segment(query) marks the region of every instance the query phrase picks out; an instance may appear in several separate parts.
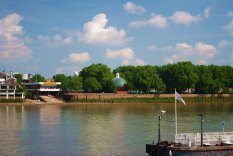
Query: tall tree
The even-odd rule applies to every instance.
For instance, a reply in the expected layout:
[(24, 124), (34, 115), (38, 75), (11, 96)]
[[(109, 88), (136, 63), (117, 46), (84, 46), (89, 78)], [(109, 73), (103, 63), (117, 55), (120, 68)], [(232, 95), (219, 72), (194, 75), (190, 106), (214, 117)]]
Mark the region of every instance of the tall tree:
[(163, 82), (159, 77), (159, 75), (158, 75), (155, 67), (148, 65), (146, 66), (137, 66), (136, 69), (137, 69), (134, 77), (135, 81), (133, 82), (135, 82), (134, 86), (140, 90), (144, 92), (148, 92), (152, 89), (156, 90), (158, 92), (163, 92), (165, 90), (165, 86)]
[(102, 90), (102, 86), (98, 81), (97, 79), (93, 77), (88, 77), (90, 78), (85, 79), (83, 86), (84, 86), (84, 91), (87, 92), (100, 92)]
[(195, 88), (195, 92), (201, 94), (210, 93), (211, 86), (214, 82), (212, 78), (212, 73), (209, 69), (208, 66), (202, 65), (198, 66), (196, 66), (196, 69), (195, 69), (198, 76), (198, 81), (196, 83)]
[[(93, 64), (87, 67), (83, 68), (81, 72), (80, 71), (80, 76), (83, 80), (84, 83), (88, 78), (90, 78), (91, 77), (96, 79), (101, 86), (102, 89), (100, 90), (103, 92), (114, 92), (115, 87), (113, 82), (114, 75), (112, 73), (110, 68), (106, 65), (98, 63), (99, 64)], [(84, 89), (85, 88), (87, 87), (85, 82), (83, 85)]]
[(34, 82), (44, 82), (45, 80), (44, 76), (43, 76), (39, 74), (36, 74), (32, 76), (31, 81)]
[(61, 82), (61, 86), (62, 90), (66, 92), (67, 91), (80, 91), (82, 88), (82, 82), (81, 77), (75, 76), (66, 76), (63, 74), (58, 74), (53, 76), (54, 81)]
[(195, 66), (190, 62), (179, 62), (175, 64), (170, 64), (162, 66), (160, 70), (160, 75), (162, 79), (165, 83), (168, 89), (168, 92), (174, 92), (175, 87), (179, 92), (183, 92), (187, 90), (188, 89), (195, 88), (195, 84), (198, 79), (198, 75), (195, 72)]

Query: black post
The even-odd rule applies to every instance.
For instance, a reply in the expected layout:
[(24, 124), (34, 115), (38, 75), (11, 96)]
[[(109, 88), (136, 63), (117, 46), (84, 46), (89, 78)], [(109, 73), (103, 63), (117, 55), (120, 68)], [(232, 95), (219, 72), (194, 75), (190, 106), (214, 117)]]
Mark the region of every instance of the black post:
[(201, 146), (203, 146), (203, 115), (201, 114), (197, 115), (201, 117)]
[(161, 114), (159, 112), (158, 119), (158, 145), (160, 143), (161, 139), (160, 130), (160, 126)]

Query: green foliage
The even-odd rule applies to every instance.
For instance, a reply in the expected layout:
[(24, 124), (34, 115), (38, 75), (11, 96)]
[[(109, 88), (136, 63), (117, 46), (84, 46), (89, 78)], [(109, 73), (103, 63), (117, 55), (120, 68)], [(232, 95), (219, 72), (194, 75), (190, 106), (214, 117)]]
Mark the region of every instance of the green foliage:
[(21, 74), (17, 74), (15, 75), (14, 75), (17, 81), (21, 84), (23, 83), (22, 75)]
[(85, 93), (86, 92), (100, 92), (102, 89), (102, 85), (99, 83), (97, 79), (93, 77), (90, 77), (86, 79), (85, 80), (83, 84)]
[(161, 79), (160, 79), (155, 67), (147, 65), (148, 66), (137, 66), (136, 69), (137, 72), (135, 73), (134, 80), (134, 86), (139, 90), (144, 92), (148, 92), (152, 89), (156, 90), (158, 92), (163, 92), (165, 90), (165, 86)]
[(76, 91), (80, 91), (82, 88), (82, 81), (80, 77), (76, 76), (66, 76), (63, 74), (58, 74), (53, 76), (53, 80), (57, 82), (61, 82), (61, 89), (66, 92), (68, 91), (71, 92)]
[(114, 92), (116, 88), (113, 82), (114, 74), (119, 73), (122, 78), (126, 80), (126, 90), (128, 90), (145, 93), (151, 92), (152, 90), (158, 93), (174, 93), (175, 87), (179, 93), (184, 93), (188, 90), (192, 89), (196, 93), (200, 94), (215, 93), (229, 93), (229, 89), (233, 87), (233, 69), (231, 66), (201, 65), (194, 65), (190, 62), (179, 62), (177, 63), (164, 65), (162, 66), (120, 66), (111, 72), (111, 69), (107, 65), (101, 64), (93, 64), (89, 66), (84, 68), (80, 73), (79, 77), (66, 76), (63, 74), (58, 74), (53, 77), (55, 81), (62, 82), (62, 89), (65, 91), (70, 91), (74, 90), (83, 89), (87, 92)]
[(127, 86), (129, 90), (137, 90), (142, 91), (146, 93), (152, 91), (150, 90), (154, 90), (158, 93), (164, 92), (166, 87), (162, 80), (158, 75), (156, 67), (155, 67), (148, 65), (146, 66), (136, 66), (138, 67), (130, 66), (121, 66), (114, 70), (114, 74), (115, 73), (119, 72), (122, 78), (124, 78), (127, 82)]
[(195, 66), (190, 62), (179, 62), (175, 64), (170, 64), (160, 67), (159, 72), (160, 70), (160, 75), (163, 81), (165, 82), (167, 89), (168, 92), (174, 92), (175, 87), (179, 92), (183, 92), (188, 89), (193, 88), (195, 88), (195, 85), (198, 79), (198, 76), (196, 72), (195, 74)]
[[(95, 89), (95, 91), (108, 92), (113, 92), (115, 88), (114, 83), (113, 84), (112, 80), (114, 77), (114, 76), (111, 71), (111, 69), (106, 65), (102, 64), (98, 63), (100, 64), (93, 64), (87, 67), (83, 68), (81, 72), (80, 71), (80, 76), (83, 80), (84, 84), (83, 85), (83, 89), (84, 87), (87, 92), (89, 86), (85, 86), (90, 84), (88, 83), (86, 83), (89, 78), (95, 78), (98, 83), (95, 82), (95, 83), (97, 86), (93, 88), (102, 88), (100, 89), (102, 90), (97, 90)], [(99, 83), (101, 86), (101, 87), (98, 85)]]
[(41, 75), (40, 74), (37, 74), (33, 75), (33, 77), (31, 79), (32, 82), (45, 82), (45, 78)]
[(22, 74), (21, 76), (21, 74), (17, 74), (15, 75), (14, 75), (17, 81), (18, 81), (20, 85), (21, 86), (17, 87), (16, 92), (22, 92), (26, 93), (26, 88), (23, 84)]
[(197, 82), (196, 83), (195, 88), (195, 92), (203, 94), (209, 93), (210, 91), (210, 89), (214, 82), (212, 78), (212, 72), (210, 71), (208, 66), (200, 65), (202, 66), (196, 66), (196, 73), (197, 73), (199, 77)]

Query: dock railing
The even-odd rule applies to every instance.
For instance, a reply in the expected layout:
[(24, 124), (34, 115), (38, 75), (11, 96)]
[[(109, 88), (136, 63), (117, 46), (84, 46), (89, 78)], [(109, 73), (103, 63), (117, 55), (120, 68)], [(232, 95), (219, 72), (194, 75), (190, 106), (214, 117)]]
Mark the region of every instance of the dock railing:
[[(211, 132), (207, 133), (203, 133), (203, 145), (220, 145), (221, 143), (228, 144), (233, 144), (233, 132)], [(199, 133), (180, 133), (175, 136), (175, 139), (176, 143), (180, 143), (184, 145), (193, 146), (200, 146), (201, 144), (201, 134)]]

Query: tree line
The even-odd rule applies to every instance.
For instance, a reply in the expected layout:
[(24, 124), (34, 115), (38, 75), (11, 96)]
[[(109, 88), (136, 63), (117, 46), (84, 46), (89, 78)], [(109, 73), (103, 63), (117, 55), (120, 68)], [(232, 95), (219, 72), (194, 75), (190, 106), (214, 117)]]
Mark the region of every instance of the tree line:
[[(58, 81), (61, 82), (61, 87), (64, 92), (73, 92), (77, 91), (92, 92), (115, 92), (116, 88), (114, 84), (113, 79), (116, 73), (120, 73), (121, 78), (125, 79), (127, 83), (125, 86), (125, 90), (130, 91), (135, 91), (145, 93), (153, 92), (154, 93), (174, 93), (174, 88), (181, 93), (186, 93), (186, 92), (202, 94), (211, 93), (232, 93), (233, 83), (233, 67), (229, 66), (205, 65), (195, 65), (190, 62), (179, 62), (177, 63), (158, 66), (147, 65), (143, 66), (120, 66), (113, 70), (106, 65), (100, 63), (91, 65), (82, 69), (78, 75), (71, 76), (67, 76), (63, 74), (57, 74), (52, 77), (54, 81)], [(30, 79), (34, 82), (45, 81), (45, 78), (39, 74), (36, 74)]]

